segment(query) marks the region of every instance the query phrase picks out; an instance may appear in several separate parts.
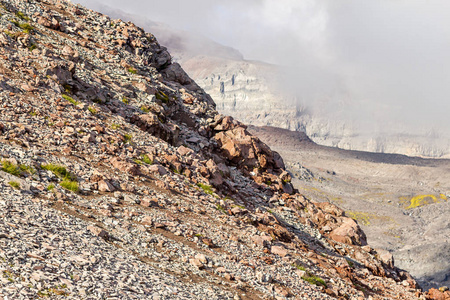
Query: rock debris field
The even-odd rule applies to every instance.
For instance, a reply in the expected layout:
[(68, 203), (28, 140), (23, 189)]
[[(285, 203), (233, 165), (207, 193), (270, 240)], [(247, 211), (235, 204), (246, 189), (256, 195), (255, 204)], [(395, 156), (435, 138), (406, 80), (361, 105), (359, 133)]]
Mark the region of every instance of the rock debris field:
[(165, 48), (160, 46), (153, 35), (132, 24), (62, 1), (11, 0), (0, 2), (0, 152), (1, 160), (0, 183), (0, 299), (387, 299), (440, 299), (450, 292), (442, 290), (421, 291), (416, 282), (408, 273), (395, 267), (390, 253), (367, 245), (365, 235), (357, 223), (335, 205), (306, 198), (295, 190), (281, 156), (247, 131), (246, 125), (216, 112), (214, 101), (174, 62)]

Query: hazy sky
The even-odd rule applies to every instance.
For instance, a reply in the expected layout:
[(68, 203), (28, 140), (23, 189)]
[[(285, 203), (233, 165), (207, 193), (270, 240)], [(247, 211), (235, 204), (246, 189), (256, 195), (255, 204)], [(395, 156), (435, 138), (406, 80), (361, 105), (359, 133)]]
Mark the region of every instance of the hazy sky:
[[(375, 127), (387, 127), (395, 123), (403, 123), (407, 131), (423, 129), (450, 133), (450, 1), (446, 0), (324, 0), (320, 1), (304, 0), (239, 0), (218, 1), (206, 0), (167, 0), (163, 1), (145, 0), (99, 0), (104, 4), (121, 9), (126, 12), (143, 16), (155, 21), (167, 23), (174, 28), (187, 30), (204, 35), (220, 43), (238, 49), (246, 59), (265, 61), (287, 67), (285, 85), (293, 91), (305, 102), (326, 103), (329, 110), (341, 109)], [(93, 1), (78, 0), (81, 4), (93, 6)]]

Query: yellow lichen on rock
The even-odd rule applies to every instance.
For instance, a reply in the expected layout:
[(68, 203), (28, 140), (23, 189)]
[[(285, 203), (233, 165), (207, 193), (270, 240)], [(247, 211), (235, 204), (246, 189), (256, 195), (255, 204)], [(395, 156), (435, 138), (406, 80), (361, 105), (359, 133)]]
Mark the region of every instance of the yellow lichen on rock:
[(405, 209), (410, 209), (422, 206), (429, 204), (435, 203), (439, 203), (439, 201), (435, 195), (434, 195), (428, 194), (430, 195), (422, 195), (414, 196), (410, 201), (410, 205)]
[(353, 211), (346, 211), (345, 214), (349, 217), (358, 222), (358, 224), (359, 224), (367, 226), (373, 225), (371, 223), (376, 220), (386, 222), (393, 222), (395, 221), (391, 218), (386, 216), (380, 216), (378, 215), (365, 212)]

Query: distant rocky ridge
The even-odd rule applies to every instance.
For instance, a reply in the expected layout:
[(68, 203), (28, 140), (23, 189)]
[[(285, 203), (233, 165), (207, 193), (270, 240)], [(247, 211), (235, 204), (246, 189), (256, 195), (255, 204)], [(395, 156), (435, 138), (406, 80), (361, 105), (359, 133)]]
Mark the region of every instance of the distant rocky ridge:
[(0, 200), (0, 296), (6, 299), (32, 299), (40, 297), (55, 299), (131, 299), (363, 299), (439, 299), (450, 292), (434, 290), (424, 294), (406, 271), (396, 268), (391, 253), (367, 245), (365, 235), (357, 223), (332, 203), (315, 203), (294, 189), (281, 157), (249, 132), (245, 125), (216, 111), (214, 102), (181, 68), (151, 34), (136, 26), (61, 0), (0, 0), (0, 131), (0, 191), (2, 196)]

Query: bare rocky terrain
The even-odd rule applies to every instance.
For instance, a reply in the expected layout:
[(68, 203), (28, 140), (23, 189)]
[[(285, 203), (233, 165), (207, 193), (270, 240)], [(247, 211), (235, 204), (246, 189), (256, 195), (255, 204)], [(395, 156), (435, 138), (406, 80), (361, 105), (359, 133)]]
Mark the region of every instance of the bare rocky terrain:
[(312, 199), (332, 202), (345, 210), (347, 215), (355, 219), (366, 233), (370, 245), (388, 250), (394, 254), (395, 264), (411, 272), (423, 287), (436, 287), (450, 284), (450, 201), (450, 160), (440, 159), (425, 159), (400, 155), (350, 151), (317, 145), (304, 134), (270, 127), (250, 127), (249, 131), (254, 134), (283, 156), (288, 169), (294, 176), (293, 184), (303, 194)]
[(366, 236), (358, 224), (334, 204), (318, 201), (294, 190), (291, 178), (280, 155), (247, 131), (244, 124), (218, 113), (214, 102), (181, 68), (151, 34), (132, 24), (59, 0), (0, 0), (0, 192), (0, 299), (7, 299), (399, 299), (442, 299), (450, 294), (446, 289), (422, 291), (409, 273), (396, 267), (390, 252), (367, 245)]

